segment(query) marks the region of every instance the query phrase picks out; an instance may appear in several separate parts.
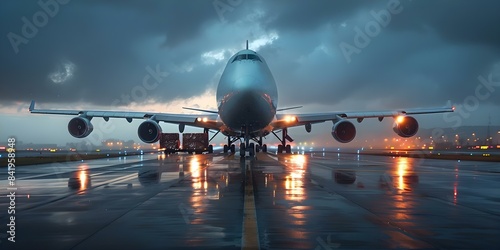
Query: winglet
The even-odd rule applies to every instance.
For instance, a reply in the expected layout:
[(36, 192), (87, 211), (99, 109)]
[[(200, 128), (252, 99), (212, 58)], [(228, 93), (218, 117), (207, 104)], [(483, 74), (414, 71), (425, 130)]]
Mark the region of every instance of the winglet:
[(452, 112), (456, 111), (455, 110), (455, 106), (453, 106), (451, 100), (448, 100), (446, 104), (445, 108), (451, 108)]
[(451, 100), (448, 100), (445, 107), (452, 107), (452, 105)]
[(250, 49), (247, 47), (249, 47), (248, 44), (248, 40), (246, 40), (246, 50)]
[(29, 105), (29, 110), (30, 112), (34, 110), (35, 108), (35, 102), (36, 101), (32, 100), (30, 106)]

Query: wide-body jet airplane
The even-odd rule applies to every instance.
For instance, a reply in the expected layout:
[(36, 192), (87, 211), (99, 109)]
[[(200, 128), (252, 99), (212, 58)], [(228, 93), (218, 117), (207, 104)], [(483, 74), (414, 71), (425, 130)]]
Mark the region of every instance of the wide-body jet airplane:
[[(247, 152), (251, 156), (261, 150), (267, 152), (267, 145), (263, 143), (263, 138), (271, 133), (277, 137), (281, 143), (278, 147), (278, 152), (291, 153), (291, 146), (286, 143), (294, 141), (288, 134), (288, 127), (304, 126), (307, 132), (311, 132), (312, 124), (333, 121), (332, 136), (341, 143), (347, 143), (353, 140), (356, 134), (355, 126), (347, 119), (356, 119), (359, 123), (365, 118), (378, 118), (379, 122), (385, 117), (391, 117), (395, 120), (393, 129), (400, 137), (410, 137), (416, 134), (418, 130), (418, 121), (410, 115), (448, 112), (455, 111), (450, 102), (444, 107), (416, 109), (400, 109), (387, 111), (333, 112), (298, 114), (281, 114), (280, 111), (295, 109), (301, 107), (292, 107), (278, 110), (278, 95), (277, 86), (270, 70), (264, 58), (253, 50), (248, 50), (248, 40), (246, 49), (238, 52), (230, 58), (220, 79), (216, 95), (218, 110), (206, 110), (191, 108), (185, 108), (204, 112), (207, 115), (158, 113), (153, 112), (102, 111), (80, 110), (59, 110), (35, 109), (35, 102), (32, 101), (29, 109), (31, 113), (69, 115), (77, 116), (69, 121), (68, 130), (71, 135), (77, 138), (84, 138), (93, 131), (92, 118), (101, 117), (107, 122), (110, 118), (124, 118), (130, 122), (134, 119), (146, 119), (138, 128), (138, 136), (144, 143), (154, 143), (160, 139), (162, 132), (159, 122), (178, 124), (180, 134), (184, 131), (185, 125), (203, 128), (206, 134), (210, 130), (215, 130), (227, 136), (227, 143), (224, 147), (224, 152), (236, 152), (235, 142), (240, 141), (239, 150), (240, 156), (244, 157)], [(281, 137), (277, 134), (281, 131)]]

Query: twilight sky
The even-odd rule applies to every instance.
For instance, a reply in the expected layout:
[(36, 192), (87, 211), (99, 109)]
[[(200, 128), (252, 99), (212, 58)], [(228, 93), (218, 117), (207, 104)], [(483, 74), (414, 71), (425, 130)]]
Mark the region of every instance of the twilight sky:
[[(23, 141), (58, 143), (77, 141), (67, 133), (67, 122), (73, 117), (32, 115), (27, 112), (30, 100), (37, 100), (37, 106), (43, 108), (130, 110), (191, 113), (180, 108), (185, 106), (215, 109), (215, 91), (222, 71), (230, 56), (244, 47), (245, 40), (250, 40), (250, 48), (261, 54), (267, 61), (278, 85), (280, 107), (304, 105), (300, 112), (382, 110), (398, 108), (442, 106), (450, 99), (460, 111), (446, 117), (439, 115), (417, 116), (422, 128), (486, 125), (490, 114), (492, 124), (500, 125), (500, 34), (498, 30), (500, 1), (426, 0), (341, 1), (327, 0), (301, 1), (297, 0), (261, 1), (240, 0), (148, 1), (72, 1), (64, 0), (18, 1), (0, 1), (0, 61), (0, 144), (12, 135)], [(358, 128), (357, 140), (363, 141), (377, 134), (392, 136), (392, 121), (364, 121)], [(291, 135), (299, 141), (328, 139), (330, 145), (338, 145), (330, 135), (331, 123), (313, 126), (313, 132), (307, 136), (303, 128), (291, 129)], [(114, 130), (106, 135), (94, 135), (94, 141), (101, 138), (138, 139), (136, 132), (140, 121), (129, 123), (116, 119)], [(176, 127), (162, 123), (165, 132), (176, 132)], [(144, 83), (144, 77), (149, 77), (150, 82)]]

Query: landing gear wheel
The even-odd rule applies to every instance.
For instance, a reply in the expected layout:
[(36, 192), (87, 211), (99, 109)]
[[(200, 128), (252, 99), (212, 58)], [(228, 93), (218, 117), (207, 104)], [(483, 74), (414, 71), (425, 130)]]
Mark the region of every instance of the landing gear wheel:
[(246, 151), (245, 144), (243, 143), (241, 144), (240, 145), (240, 157), (244, 158), (245, 156)]
[(282, 145), (278, 145), (278, 149), (277, 153), (280, 154), (283, 152), (283, 146)]
[(208, 153), (211, 154), (213, 153), (213, 145), (209, 145), (208, 148)]
[(267, 152), (267, 144), (264, 144), (262, 147), (262, 152)]
[(285, 148), (285, 152), (288, 154), (292, 153), (291, 152), (291, 146), (290, 145), (286, 145)]
[(249, 154), (251, 157), (255, 156), (255, 147), (254, 143), (250, 143), (249, 146), (248, 151), (249, 149)]
[(224, 145), (223, 152), (226, 153), (227, 153), (229, 149), (228, 145)]
[(230, 147), (232, 153), (236, 153), (235, 146), (233, 143)]
[(256, 145), (255, 150), (256, 153), (260, 152), (261, 148), (261, 146), (260, 145)]

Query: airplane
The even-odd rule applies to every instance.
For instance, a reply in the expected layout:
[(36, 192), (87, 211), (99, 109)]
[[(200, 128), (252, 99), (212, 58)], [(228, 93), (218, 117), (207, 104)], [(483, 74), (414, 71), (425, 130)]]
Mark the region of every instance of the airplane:
[[(159, 121), (179, 125), (179, 133), (183, 133), (185, 125), (202, 128), (206, 134), (210, 130), (217, 131), (213, 138), (220, 132), (227, 137), (227, 143), (224, 147), (224, 153), (236, 153), (235, 142), (240, 141), (239, 151), (241, 157), (245, 158), (246, 154), (253, 156), (260, 151), (267, 152), (267, 145), (263, 143), (263, 137), (273, 133), (280, 142), (277, 153), (291, 153), (291, 146), (287, 142), (294, 142), (288, 133), (288, 128), (300, 126), (304, 126), (306, 132), (311, 133), (312, 125), (332, 120), (333, 125), (331, 134), (335, 140), (344, 144), (354, 140), (356, 133), (355, 125), (348, 119), (356, 119), (359, 124), (366, 118), (377, 118), (380, 122), (386, 117), (392, 117), (395, 121), (393, 127), (394, 132), (402, 137), (410, 137), (416, 134), (419, 126), (417, 120), (411, 115), (453, 112), (454, 108), (449, 100), (446, 106), (434, 108), (399, 109), (384, 111), (340, 112), (308, 113), (304, 114), (282, 114), (281, 111), (300, 108), (301, 106), (278, 109), (278, 90), (272, 73), (263, 57), (255, 51), (249, 49), (247, 40), (245, 49), (238, 52), (230, 58), (221, 76), (216, 93), (216, 98), (218, 110), (207, 110), (195, 108), (184, 107), (186, 110), (204, 111), (205, 115), (144, 112), (73, 110), (35, 109), (35, 101), (31, 102), (29, 109), (31, 113), (43, 114), (76, 115), (68, 122), (68, 131), (73, 137), (84, 138), (93, 131), (92, 118), (101, 117), (107, 122), (110, 118), (124, 118), (130, 123), (134, 119), (146, 119), (138, 128), (138, 136), (144, 143), (155, 143), (161, 138), (162, 130)], [(277, 134), (281, 131), (281, 137)]]

